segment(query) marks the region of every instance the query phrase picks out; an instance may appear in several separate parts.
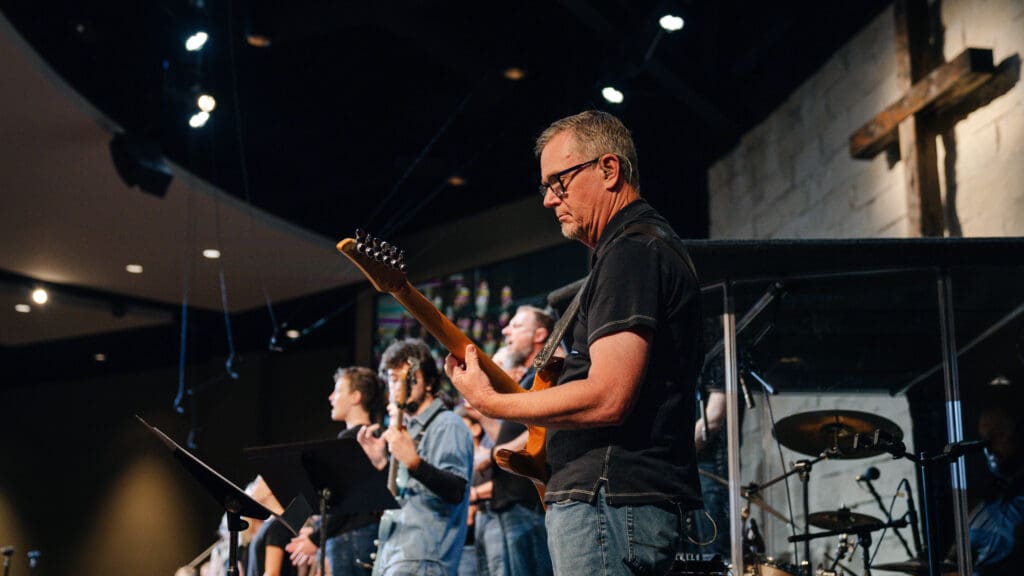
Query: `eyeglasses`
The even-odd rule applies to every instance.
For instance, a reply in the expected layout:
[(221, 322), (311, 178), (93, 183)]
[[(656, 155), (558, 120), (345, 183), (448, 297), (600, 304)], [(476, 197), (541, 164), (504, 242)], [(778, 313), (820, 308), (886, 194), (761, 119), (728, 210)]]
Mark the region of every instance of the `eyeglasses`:
[(551, 176), (547, 182), (539, 185), (538, 191), (542, 197), (546, 196), (548, 189), (560, 200), (564, 199), (567, 187), (572, 181), (571, 176), (567, 181), (563, 181), (563, 177), (576, 174), (575, 173), (588, 165), (596, 163), (602, 157), (600, 156), (593, 159), (573, 166), (563, 170)]

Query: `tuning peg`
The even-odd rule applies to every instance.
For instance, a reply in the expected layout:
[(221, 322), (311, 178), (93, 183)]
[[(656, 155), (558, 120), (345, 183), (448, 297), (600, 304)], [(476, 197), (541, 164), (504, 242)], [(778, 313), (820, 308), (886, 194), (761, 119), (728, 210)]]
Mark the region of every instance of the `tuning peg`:
[(365, 239), (366, 233), (365, 231), (359, 228), (358, 227), (355, 231), (356, 240), (361, 241)]
[(389, 253), (391, 248), (391, 245), (386, 241), (382, 241), (381, 245), (380, 245), (382, 253)]

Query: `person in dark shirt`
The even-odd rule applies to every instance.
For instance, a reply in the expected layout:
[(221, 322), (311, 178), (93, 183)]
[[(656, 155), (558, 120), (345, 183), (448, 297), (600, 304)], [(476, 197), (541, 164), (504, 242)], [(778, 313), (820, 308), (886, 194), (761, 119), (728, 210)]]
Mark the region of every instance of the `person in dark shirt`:
[(1020, 415), (1021, 404), (1019, 395), (1006, 394), (1006, 399), (999, 395), (998, 401), (991, 402), (983, 411), (979, 420), (979, 436), (991, 444), (986, 450), (988, 467), (994, 478), (993, 489), (987, 490), (985, 499), (972, 513), (969, 525), (971, 550), (975, 576), (1008, 576), (1020, 574), (1024, 565), (1024, 424)]
[[(330, 563), (332, 576), (352, 576), (369, 575), (372, 564), (371, 556), (376, 550), (374, 543), (378, 528), (377, 515), (373, 514), (356, 516), (348, 515), (329, 514), (319, 528), (310, 532), (305, 530), (289, 542), (286, 549), (291, 555), (291, 560), (295, 565), (314, 564), (322, 531), (327, 534), (326, 547), (326, 559)], [(331, 420), (346, 423), (346, 428), (337, 437), (356, 439), (360, 429), (383, 419), (385, 393), (382, 383), (375, 372), (366, 367), (339, 367), (334, 376), (334, 388), (328, 399), (331, 406)]]
[[(485, 550), (489, 576), (540, 576), (553, 573), (546, 541), (547, 535), (544, 523), (544, 510), (532, 481), (492, 465), (492, 489), (488, 506), (489, 522), (483, 523), (478, 545)], [(535, 371), (530, 366), (547, 339), (553, 326), (553, 319), (545, 311), (533, 306), (520, 306), (502, 331), (505, 342), (507, 364), (498, 363), (509, 375), (518, 374), (517, 380), (524, 389), (532, 388)], [(524, 448), (526, 441), (526, 427), (516, 422), (505, 420), (501, 422), (492, 453), (499, 448), (518, 450)]]
[(445, 368), (455, 387), (484, 415), (549, 428), (547, 453), (551, 474), (546, 491), (548, 544), (556, 574), (666, 573), (681, 546), (683, 513), (703, 506), (694, 449), (695, 384), (703, 356), (700, 292), (696, 274), (682, 244), (665, 219), (640, 196), (636, 152), (630, 133), (616, 117), (602, 111), (587, 111), (555, 122), (540, 135), (535, 148), (540, 160), (544, 205), (553, 210), (564, 235), (594, 249), (590, 274), (579, 295), (579, 308), (570, 327), (573, 342), (557, 385), (527, 394), (499, 394), (480, 367), (476, 347), (466, 346), (463, 363), (449, 354)]

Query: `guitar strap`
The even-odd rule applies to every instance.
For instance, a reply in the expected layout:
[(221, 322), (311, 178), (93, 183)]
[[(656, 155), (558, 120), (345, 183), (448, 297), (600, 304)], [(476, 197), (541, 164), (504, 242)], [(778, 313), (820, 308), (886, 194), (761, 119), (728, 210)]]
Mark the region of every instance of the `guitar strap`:
[(550, 360), (561, 341), (569, 325), (575, 318), (578, 312), (580, 304), (581, 296), (589, 284), (590, 276), (588, 275), (568, 307), (565, 312), (555, 325), (541, 350), (534, 359), (533, 368), (538, 372), (544, 368)]
[[(589, 285), (592, 276), (588, 275), (573, 299), (563, 316), (559, 319), (541, 350), (535, 358), (533, 364), (535, 370), (540, 371), (550, 360), (555, 350), (561, 341), (569, 325), (575, 318), (578, 313), (582, 295)], [(696, 278), (696, 273), (694, 265), (686, 252), (679, 244), (675, 237), (671, 235), (660, 226), (647, 222), (637, 222), (626, 227), (619, 235), (626, 236), (636, 233), (643, 234), (660, 240), (669, 246)], [(605, 246), (611, 246), (610, 242)]]

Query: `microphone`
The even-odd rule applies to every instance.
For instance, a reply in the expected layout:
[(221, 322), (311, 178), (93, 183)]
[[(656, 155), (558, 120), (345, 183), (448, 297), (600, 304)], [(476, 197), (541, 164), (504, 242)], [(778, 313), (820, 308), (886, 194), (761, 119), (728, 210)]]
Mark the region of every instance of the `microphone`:
[(978, 441), (962, 441), (949, 444), (944, 448), (944, 455), (951, 459), (955, 459), (968, 454), (981, 451), (991, 444), (986, 440)]
[(867, 468), (864, 473), (856, 476), (855, 479), (857, 482), (877, 480), (880, 476), (880, 471), (876, 467), (872, 466)]

